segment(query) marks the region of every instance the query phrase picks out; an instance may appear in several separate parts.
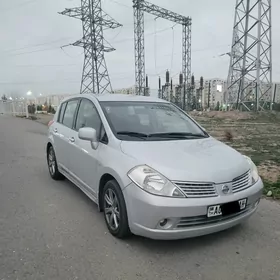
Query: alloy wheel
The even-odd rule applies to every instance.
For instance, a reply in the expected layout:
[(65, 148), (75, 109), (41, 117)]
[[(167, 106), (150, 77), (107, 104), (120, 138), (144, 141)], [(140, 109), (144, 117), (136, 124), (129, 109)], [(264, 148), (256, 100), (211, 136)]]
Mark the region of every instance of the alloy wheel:
[(56, 166), (55, 156), (54, 153), (53, 148), (50, 148), (49, 151), (48, 158), (48, 162), (49, 170), (52, 176), (55, 174), (55, 170)]
[(105, 193), (104, 196), (104, 209), (107, 223), (112, 230), (115, 231), (119, 228), (120, 222), (120, 212), (119, 201), (117, 196), (115, 192), (110, 188), (108, 188)]

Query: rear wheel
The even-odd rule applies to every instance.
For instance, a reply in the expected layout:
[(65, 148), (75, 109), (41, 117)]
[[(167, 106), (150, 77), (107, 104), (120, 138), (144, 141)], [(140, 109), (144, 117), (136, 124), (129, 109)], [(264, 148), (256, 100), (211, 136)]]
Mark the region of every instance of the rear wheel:
[(48, 149), (47, 154), (47, 159), (49, 172), (51, 177), (55, 180), (63, 180), (64, 178), (64, 176), (60, 173), (58, 169), (57, 162), (55, 154), (53, 147), (54, 146), (50, 146)]
[(103, 190), (103, 203), (104, 215), (105, 221), (110, 232), (114, 236), (121, 239), (127, 237), (131, 234), (128, 223), (127, 213), (125, 201), (121, 190), (118, 184), (115, 180), (112, 180), (107, 182)]

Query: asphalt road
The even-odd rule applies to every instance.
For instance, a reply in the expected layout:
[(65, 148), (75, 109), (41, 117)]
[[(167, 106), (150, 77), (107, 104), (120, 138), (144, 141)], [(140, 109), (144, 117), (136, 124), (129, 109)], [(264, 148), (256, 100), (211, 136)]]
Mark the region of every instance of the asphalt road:
[(66, 280), (79, 279), (102, 280), (133, 279), (162, 280), (188, 279), (197, 280), (244, 280), (267, 280), (271, 279), (280, 280), (280, 203), (263, 200), (257, 213), (246, 223), (228, 231), (201, 238), (169, 242), (148, 240), (140, 237), (133, 237), (126, 241), (117, 240), (107, 233), (102, 214), (97, 211), (97, 207), (80, 191), (68, 181), (60, 182), (53, 182), (48, 173), (45, 157), (46, 126), (27, 120), (0, 116), (0, 280), (9, 279), (30, 280), (37, 279)]

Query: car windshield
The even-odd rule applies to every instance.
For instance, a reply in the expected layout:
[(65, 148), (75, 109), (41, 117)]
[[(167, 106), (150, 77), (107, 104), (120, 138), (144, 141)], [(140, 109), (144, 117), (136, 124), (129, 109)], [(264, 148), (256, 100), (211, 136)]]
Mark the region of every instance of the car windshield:
[(111, 128), (118, 139), (129, 141), (145, 141), (176, 140), (191, 139), (206, 138), (210, 136), (194, 123), (189, 117), (176, 107), (170, 103), (150, 102), (107, 102), (100, 102), (101, 106)]

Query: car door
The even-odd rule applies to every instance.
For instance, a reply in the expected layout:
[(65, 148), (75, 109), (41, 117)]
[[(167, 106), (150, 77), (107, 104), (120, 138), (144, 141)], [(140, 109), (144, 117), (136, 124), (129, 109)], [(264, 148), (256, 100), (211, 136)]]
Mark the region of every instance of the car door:
[(71, 168), (69, 161), (69, 155), (71, 151), (73, 141), (72, 134), (75, 117), (80, 99), (73, 99), (66, 102), (64, 106), (62, 104), (60, 114), (58, 120), (54, 125), (53, 132), (54, 136), (55, 150), (57, 155), (58, 163), (61, 168), (68, 173)]
[(63, 146), (63, 144), (64, 140), (62, 139), (63, 137), (61, 133), (63, 128), (62, 122), (66, 106), (67, 106), (67, 102), (63, 102), (59, 107), (58, 116), (56, 121), (50, 129), (50, 133), (52, 134), (53, 138), (53, 143), (55, 151), (56, 157), (57, 162), (59, 166), (62, 166), (65, 161), (63, 158), (64, 155), (61, 149)]
[[(92, 147), (91, 142), (79, 139), (78, 134), (79, 129), (83, 127), (89, 127), (94, 128), (97, 132), (99, 138), (102, 128), (102, 123), (98, 112), (95, 106), (92, 101), (84, 97), (81, 101), (77, 115), (74, 130), (71, 135), (75, 140), (72, 144), (72, 148), (70, 156), (71, 170), (74, 174), (76, 178), (79, 182), (81, 186), (95, 198), (97, 193), (97, 172), (98, 164), (100, 163), (99, 158), (99, 150), (100, 146), (95, 150)], [(101, 141), (98, 145), (104, 145), (104, 141)]]

